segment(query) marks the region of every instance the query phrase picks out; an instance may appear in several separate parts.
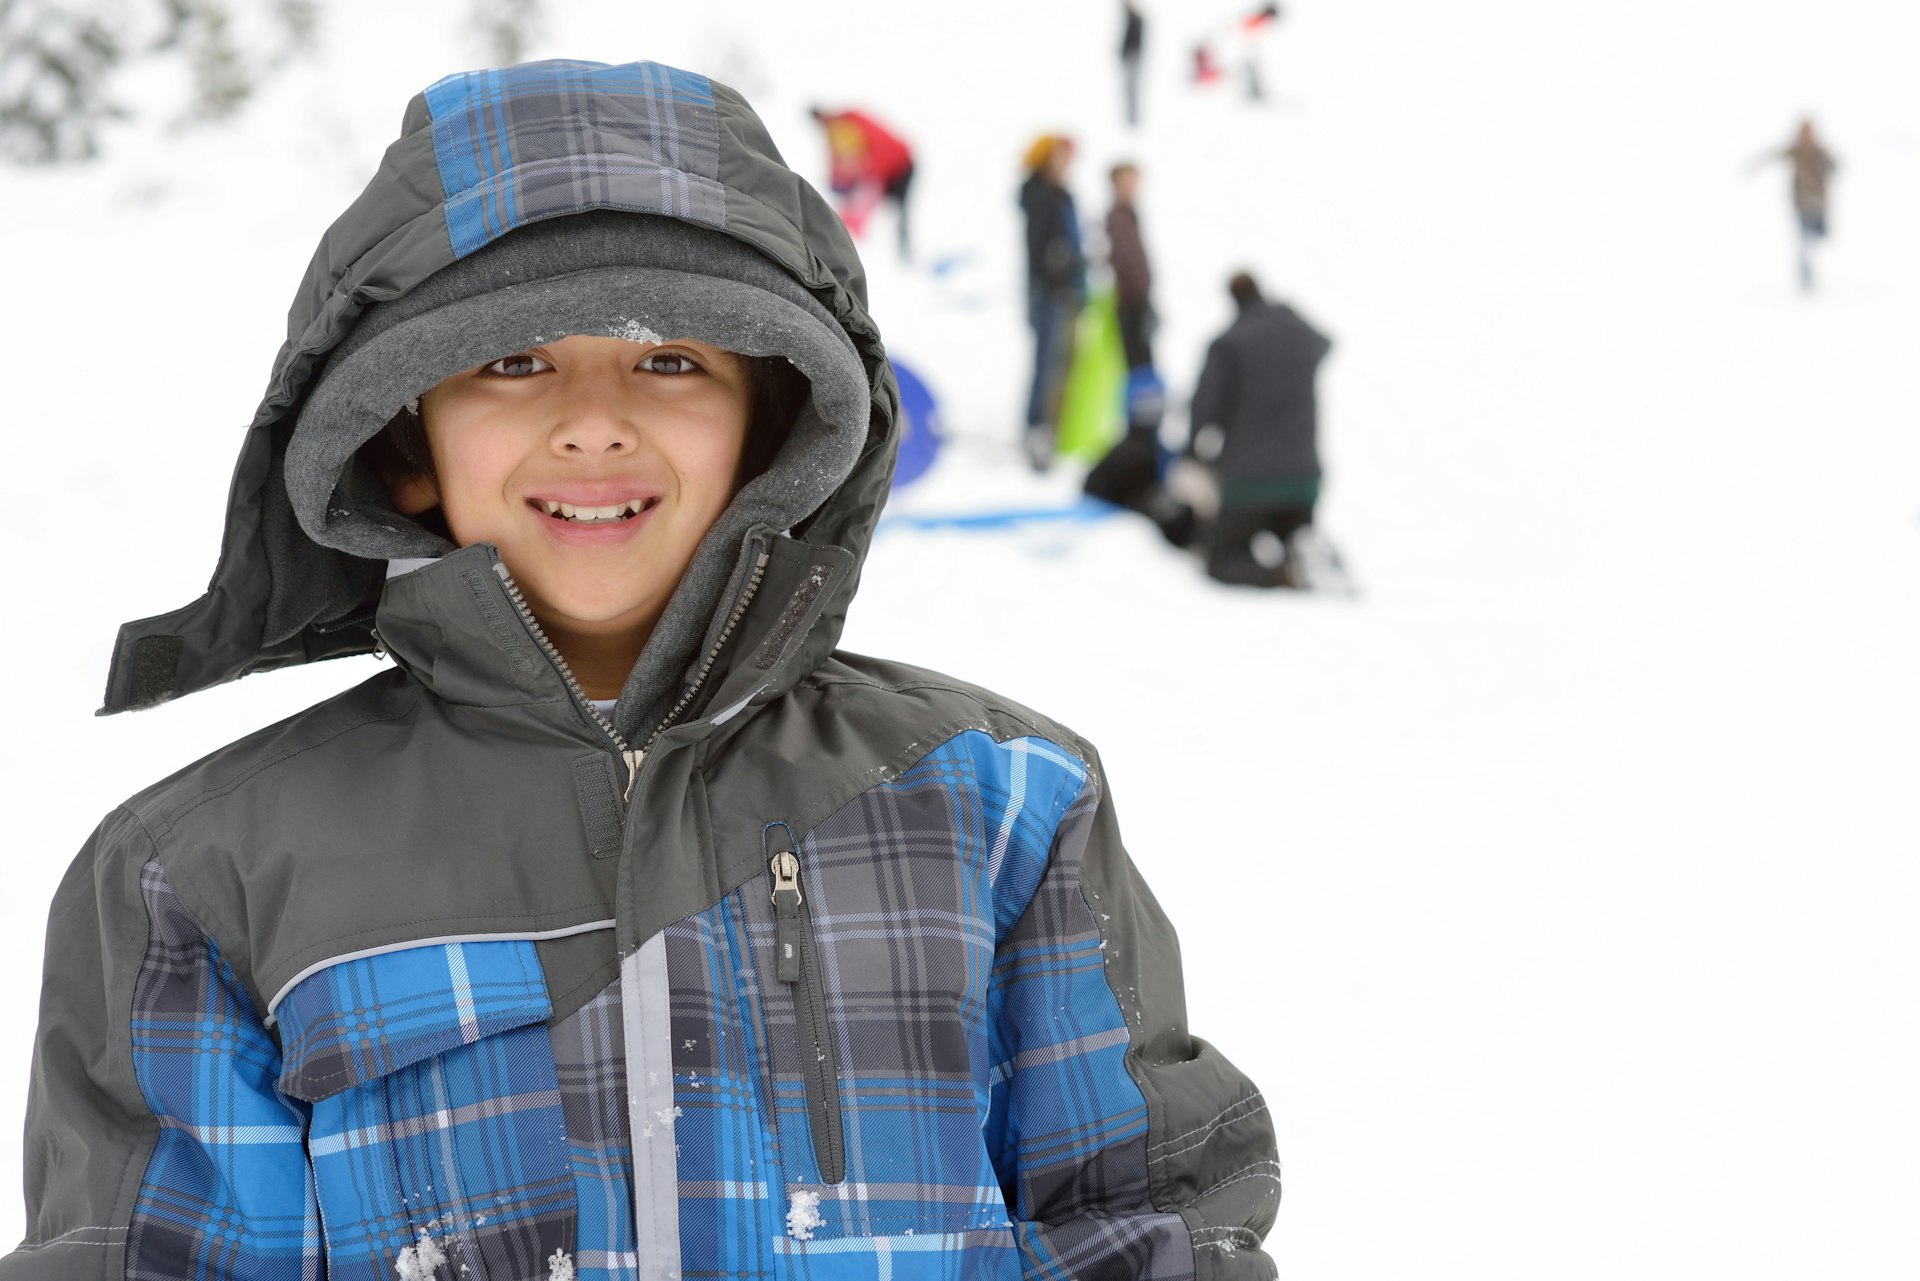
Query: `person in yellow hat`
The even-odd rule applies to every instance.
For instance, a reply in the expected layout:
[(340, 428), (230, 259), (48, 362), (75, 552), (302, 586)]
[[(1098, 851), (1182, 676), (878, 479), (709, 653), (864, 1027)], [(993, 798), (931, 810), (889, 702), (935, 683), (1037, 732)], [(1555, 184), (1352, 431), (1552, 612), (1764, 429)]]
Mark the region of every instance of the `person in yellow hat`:
[(1025, 441), (1028, 456), (1036, 470), (1045, 470), (1051, 463), (1062, 390), (1071, 358), (1073, 326), (1087, 294), (1086, 263), (1075, 205), (1065, 180), (1076, 151), (1072, 138), (1051, 133), (1035, 140), (1023, 159), (1027, 177), (1020, 190), (1020, 202), (1025, 218), (1028, 276), (1029, 320), (1035, 343), (1033, 374), (1027, 409)]

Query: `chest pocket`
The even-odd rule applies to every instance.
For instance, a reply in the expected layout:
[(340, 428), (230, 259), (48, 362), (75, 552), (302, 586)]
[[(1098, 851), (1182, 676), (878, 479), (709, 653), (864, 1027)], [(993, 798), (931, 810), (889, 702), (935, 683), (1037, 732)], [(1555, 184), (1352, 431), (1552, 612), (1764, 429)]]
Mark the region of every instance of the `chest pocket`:
[(552, 1006), (533, 944), (491, 941), (416, 947), (334, 964), (297, 984), (276, 1009), (284, 1051), (280, 1090), (313, 1106), (308, 1145), (325, 1232), (329, 1277), (515, 1281), (557, 1270), (555, 1255), (573, 1251), (577, 1209), (553, 1045), (545, 1023)]

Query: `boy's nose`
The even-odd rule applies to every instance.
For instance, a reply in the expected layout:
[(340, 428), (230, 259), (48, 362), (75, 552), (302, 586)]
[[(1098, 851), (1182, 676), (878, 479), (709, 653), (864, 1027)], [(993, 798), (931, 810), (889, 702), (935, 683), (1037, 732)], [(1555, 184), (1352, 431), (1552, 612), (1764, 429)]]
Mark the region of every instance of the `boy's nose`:
[(638, 429), (630, 415), (624, 412), (615, 399), (604, 394), (605, 389), (582, 388), (580, 394), (569, 396), (549, 438), (555, 451), (571, 456), (596, 459), (609, 455), (630, 452), (638, 442)]

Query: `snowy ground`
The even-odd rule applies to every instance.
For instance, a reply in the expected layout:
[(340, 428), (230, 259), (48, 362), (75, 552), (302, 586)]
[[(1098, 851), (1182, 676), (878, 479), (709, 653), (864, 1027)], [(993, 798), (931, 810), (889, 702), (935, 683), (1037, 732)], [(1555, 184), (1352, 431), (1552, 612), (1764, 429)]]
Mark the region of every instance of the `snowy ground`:
[[(606, 4), (568, 4), (533, 52), (710, 67), (745, 84), (796, 164), (824, 168), (805, 105), (858, 100), (895, 119), (922, 145), (918, 231), (927, 254), (973, 255), (944, 282), (896, 267), (883, 236), (872, 249), (875, 310), (895, 349), (936, 383), (957, 441), (902, 509), (934, 513), (1066, 499), (1073, 478), (1027, 476), (1009, 449), (1026, 377), (1012, 198), (1014, 157), (1039, 127), (1083, 137), (1082, 210), (1099, 211), (1103, 166), (1124, 152), (1146, 165), (1145, 225), (1163, 280), (1163, 362), (1178, 394), (1228, 309), (1219, 281), (1249, 263), (1339, 340), (1322, 382), (1331, 486), (1323, 515), (1367, 589), (1350, 602), (1218, 590), (1146, 529), (1124, 521), (982, 533), (888, 531), (876, 544), (846, 644), (952, 670), (1046, 709), (1102, 744), (1133, 851), (1184, 933), (1194, 1026), (1250, 1069), (1274, 1102), (1288, 1190), (1271, 1246), (1287, 1276), (1910, 1278), (1920, 1269), (1920, 1071), (1917, 824), (1920, 598), (1920, 98), (1909, 69), (1920, 20), (1885, 3), (1621, 3), (1578, 10), (1528, 3), (1294, 5), (1266, 56), (1278, 103), (1261, 114), (1178, 88), (1183, 45), (1229, 4), (1155, 7), (1147, 130), (1118, 129), (1112, 6), (1096, 3), (825, 7), (731, 4), (744, 46), (694, 16), (663, 24)], [(221, 134), (122, 133), (102, 165), (69, 174), (0, 173), (9, 288), (0, 326), (14, 370), (1, 518), (18, 610), (0, 658), (10, 677), (0, 796), (18, 844), (0, 939), (0, 1239), (18, 1238), (18, 1134), (46, 899), (98, 815), (160, 774), (371, 671), (370, 660), (262, 677), (141, 716), (93, 720), (114, 625), (188, 601), (211, 570), (228, 470), (313, 240), (369, 173), (409, 92), (483, 55), (445, 32), (452, 3), (396, 6), (331, 5), (323, 62), (291, 69), (245, 125)], [(1844, 163), (1821, 296), (1794, 295), (1782, 172), (1742, 168), (1812, 108)]]

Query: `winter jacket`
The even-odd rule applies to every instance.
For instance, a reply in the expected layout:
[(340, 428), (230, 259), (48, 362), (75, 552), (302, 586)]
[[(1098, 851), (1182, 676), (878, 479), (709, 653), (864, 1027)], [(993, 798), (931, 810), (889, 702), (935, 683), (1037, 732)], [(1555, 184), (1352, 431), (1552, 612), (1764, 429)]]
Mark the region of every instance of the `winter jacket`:
[(1108, 211), (1106, 226), (1109, 245), (1109, 262), (1114, 274), (1117, 301), (1124, 306), (1143, 306), (1148, 303), (1152, 284), (1151, 269), (1139, 228), (1137, 213), (1132, 205), (1117, 203)]
[(1020, 202), (1025, 218), (1029, 287), (1030, 293), (1077, 303), (1086, 293), (1086, 265), (1073, 197), (1065, 187), (1051, 180), (1044, 171), (1036, 171), (1025, 181), (1020, 192)]
[(1318, 366), (1331, 349), (1331, 341), (1286, 305), (1261, 301), (1244, 307), (1232, 325), (1212, 343), (1190, 405), (1189, 420), (1194, 430), (1216, 425), (1225, 431), (1217, 466), (1224, 497), (1241, 488), (1255, 489), (1273, 482), (1320, 477), (1315, 380)]
[(1792, 198), (1795, 209), (1804, 214), (1824, 214), (1827, 208), (1828, 182), (1838, 166), (1830, 153), (1812, 138), (1798, 138), (1780, 155), (1790, 162), (1792, 170)]
[[(63, 881), (52, 908), (25, 1144), (29, 1237), (0, 1263), (3, 1281), (90, 1276), (169, 1278), (1261, 1277), (1280, 1185), (1265, 1102), (1250, 1082), (1186, 1028), (1175, 936), (1124, 850), (1099, 756), (1073, 732), (990, 692), (920, 669), (835, 649), (891, 472), (899, 402), (849, 241), (819, 196), (785, 169), (753, 112), (729, 88), (648, 64), (619, 68), (539, 64), (446, 81), (415, 102), (378, 175), (317, 251), (233, 483), (222, 555), (207, 596), (121, 631), (104, 711), (150, 704), (268, 668), (381, 647), (393, 664), (351, 690), (193, 764), (107, 815)], [(402, 296), (460, 255), (527, 222), (614, 207), (694, 221), (750, 244), (801, 282), (846, 330), (873, 389), (868, 445), (824, 506), (790, 530), (754, 529), (677, 711), (650, 736), (627, 736), (586, 702), (490, 545), (476, 543), (377, 586), (377, 609), (267, 630), (288, 608), (269, 565), (299, 533), (272, 478), (284, 437), (325, 353), (344, 340), (367, 300)], [(554, 183), (554, 139), (591, 139)]]

